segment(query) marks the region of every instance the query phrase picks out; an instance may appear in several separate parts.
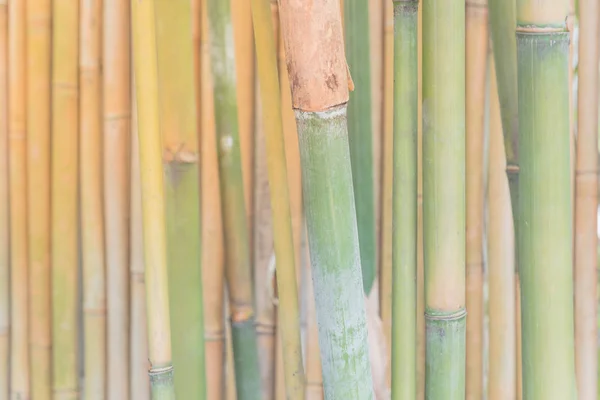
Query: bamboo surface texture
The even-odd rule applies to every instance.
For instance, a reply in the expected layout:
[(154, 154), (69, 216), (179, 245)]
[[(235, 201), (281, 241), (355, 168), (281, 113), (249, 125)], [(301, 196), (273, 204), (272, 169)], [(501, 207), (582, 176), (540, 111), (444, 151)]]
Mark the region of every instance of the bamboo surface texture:
[(50, 185), (51, 119), (51, 56), (52, 51), (51, 38), (52, 2), (45, 0), (27, 1), (27, 122), (28, 130), (27, 153), (27, 178), (28, 192), (36, 195), (29, 197), (27, 209), (27, 227), (29, 246), (29, 307), (30, 317), (29, 335), (31, 379), (31, 395), (33, 399), (52, 399), (52, 378), (51, 331), (52, 321), (51, 304), (50, 225)]
[(104, 208), (106, 239), (107, 314), (108, 320), (107, 343), (107, 393), (109, 398), (117, 400), (125, 400), (130, 390), (130, 348), (128, 332), (130, 328), (129, 236), (128, 225), (130, 202), (130, 121), (131, 103), (130, 94), (131, 56), (130, 41), (131, 29), (130, 2), (119, 0), (103, 0), (103, 116)]
[(79, 395), (79, 373), (78, 340), (80, 332), (80, 324), (78, 316), (79, 271), (78, 246), (79, 231), (78, 210), (78, 146), (79, 140), (78, 123), (79, 89), (78, 84), (79, 2), (70, 0), (53, 1), (52, 64), (52, 99), (51, 216), (52, 313), (52, 337), (53, 381), (54, 399), (59, 400), (77, 399)]
[(466, 340), (466, 399), (471, 400), (482, 400), (484, 391), (483, 385), (484, 369), (483, 361), (484, 349), (484, 303), (483, 288), (484, 284), (483, 245), (484, 202), (484, 119), (486, 78), (488, 53), (488, 17), (487, 2), (483, 0), (471, 0), (466, 2), (466, 162), (466, 291), (466, 305), (468, 314)]
[(148, 357), (150, 364), (149, 375), (153, 400), (175, 400), (172, 360), (168, 285), (167, 246), (162, 154), (162, 139), (160, 133), (158, 67), (154, 0), (143, 0), (132, 2), (132, 13), (135, 85), (141, 178), (145, 274), (148, 336)]
[(9, 290), (10, 280), (10, 247), (9, 234), (10, 230), (9, 217), (9, 163), (8, 158), (9, 154), (8, 137), (8, 5), (6, 1), (0, 3), (0, 220), (5, 222), (0, 229), (0, 389), (0, 400), (9, 400), (9, 362), (10, 358), (9, 349), (10, 313), (10, 294)]
[(83, 323), (84, 347), (83, 352), (85, 377), (84, 396), (85, 400), (104, 399), (106, 395), (106, 294), (103, 204), (102, 151), (102, 79), (100, 70), (102, 50), (101, 42), (102, 34), (102, 0), (81, 1), (80, 30), (81, 39), (79, 58), (80, 96), (80, 113), (79, 117), (81, 134), (79, 154), (80, 168), (80, 194), (83, 273)]

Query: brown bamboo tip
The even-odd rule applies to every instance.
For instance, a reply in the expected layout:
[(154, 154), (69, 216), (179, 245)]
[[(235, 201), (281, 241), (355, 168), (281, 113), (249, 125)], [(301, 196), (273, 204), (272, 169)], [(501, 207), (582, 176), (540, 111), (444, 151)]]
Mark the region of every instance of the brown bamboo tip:
[(349, 98), (349, 89), (350, 81), (345, 56), (343, 32), (341, 17), (341, 12), (339, 0), (324, 0), (317, 2), (300, 2), (289, 0), (282, 0), (280, 4), (280, 13), (281, 29), (285, 47), (286, 60), (292, 97), (292, 106), (296, 109), (306, 111), (324, 111), (330, 108), (347, 102)]

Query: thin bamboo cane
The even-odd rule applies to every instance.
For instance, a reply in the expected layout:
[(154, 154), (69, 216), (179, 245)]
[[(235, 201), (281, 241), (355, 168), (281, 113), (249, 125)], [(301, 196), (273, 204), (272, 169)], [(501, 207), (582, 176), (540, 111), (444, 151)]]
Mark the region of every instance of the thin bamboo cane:
[(238, 117), (235, 86), (236, 80), (236, 67), (233, 49), (233, 26), (231, 16), (231, 4), (227, 1), (209, 0), (208, 5), (209, 23), (211, 43), (211, 61), (214, 86), (215, 115), (219, 156), (220, 188), (225, 242), (227, 247), (225, 271), (231, 310), (231, 328), (235, 367), (237, 397), (241, 400), (260, 398), (260, 375), (256, 332), (254, 326), (254, 313), (251, 277), (251, 257), (246, 214), (240, 145), (238, 130)]
[(52, 368), (54, 398), (58, 400), (77, 399), (79, 395), (78, 339), (80, 330), (78, 318), (79, 267), (78, 250), (78, 110), (78, 94), (79, 2), (71, 0), (55, 0), (53, 4), (52, 63), (52, 131), (51, 180), (51, 254), (52, 276), (52, 350), (53, 363)]
[(425, 372), (426, 354), (425, 316), (424, 271), (423, 224), (423, 179), (422, 166), (423, 162), (422, 151), (423, 138), (422, 99), (422, 22), (423, 8), (419, 6), (418, 13), (418, 98), (418, 144), (417, 157), (418, 161), (417, 216), (417, 344), (417, 399), (420, 400), (424, 399), (425, 393)]
[(132, 1), (132, 31), (134, 55), (135, 86), (138, 121), (140, 163), (141, 178), (144, 251), (149, 359), (151, 367), (149, 371), (152, 400), (175, 400), (175, 391), (171, 353), (171, 343), (168, 284), (166, 224), (163, 178), (162, 151), (159, 116), (158, 68), (154, 0)]
[(176, 397), (203, 398), (206, 394), (205, 366), (203, 304), (200, 243), (201, 235), (199, 187), (200, 183), (198, 167), (199, 161), (193, 62), (191, 15), (191, 2), (187, 0), (155, 0), (157, 32), (157, 49), (161, 132), (163, 141), (163, 167), (165, 171), (165, 182), (169, 279), (169, 286), (173, 365), (178, 372), (175, 376)]
[(580, 83), (578, 90), (578, 99), (576, 177), (575, 187), (576, 191), (575, 218), (575, 315), (577, 392), (580, 399), (596, 400), (597, 396), (598, 359), (597, 354), (598, 343), (597, 334), (597, 248), (598, 244), (597, 229), (598, 205), (598, 102), (599, 34), (600, 7), (597, 1), (581, 0), (579, 3), (580, 15), (578, 79)]
[(418, 53), (417, 49), (418, 1), (394, 1), (394, 105), (393, 130), (393, 184), (392, 239), (393, 243), (392, 266), (393, 286), (392, 323), (392, 400), (412, 400), (416, 398), (417, 388), (417, 372), (416, 368), (417, 356), (416, 344), (417, 326), (417, 289), (416, 285), (417, 265), (417, 204), (418, 168), (417, 164), (418, 98)]
[(80, 32), (81, 38), (79, 59), (80, 87), (81, 92), (79, 117), (81, 133), (80, 151), (81, 189), (80, 193), (83, 265), (84, 339), (84, 366), (85, 376), (84, 399), (89, 400), (96, 399), (101, 400), (106, 397), (106, 304), (104, 229), (102, 195), (102, 136), (101, 55), (102, 21), (100, 17), (102, 10), (102, 0), (80, 1)]
[(9, 400), (9, 377), (10, 355), (9, 349), (10, 313), (10, 274), (10, 249), (9, 190), (9, 174), (8, 123), (8, 2), (3, 0), (0, 4), (0, 221), (6, 221), (0, 228), (0, 389), (0, 400)]
[(195, 94), (195, 101), (196, 107), (195, 111), (197, 116), (196, 121), (197, 125), (196, 130), (198, 134), (198, 142), (201, 150), (201, 138), (200, 133), (202, 129), (202, 122), (201, 118), (202, 112), (201, 94), (202, 90), (202, 27), (202, 0), (191, 0), (191, 14), (193, 53), (194, 86)]
[(150, 399), (150, 385), (147, 371), (150, 367), (148, 360), (148, 343), (147, 320), (146, 315), (147, 311), (145, 294), (144, 257), (142, 211), (142, 201), (139, 148), (137, 113), (134, 82), (132, 77), (132, 86), (131, 97), (132, 101), (131, 148), (131, 178), (130, 237), (130, 304), (131, 308), (130, 349), (130, 368), (129, 373), (131, 378), (130, 391), (130, 398), (145, 400)]
[(519, 124), (520, 129), (519, 142), (521, 154), (521, 177), (519, 182), (518, 255), (522, 308), (522, 333), (523, 397), (529, 400), (554, 398), (577, 399), (577, 388), (575, 383), (572, 268), (572, 215), (570, 187), (569, 120), (569, 91), (568, 82), (569, 38), (564, 19), (568, 11), (568, 0), (557, 0), (541, 4), (527, 0), (518, 0), (517, 5), (517, 41)]
[(201, 168), (202, 196), (201, 200), (202, 214), (202, 277), (203, 287), (211, 289), (204, 291), (205, 341), (207, 384), (207, 399), (224, 399), (225, 381), (225, 338), (224, 313), (224, 263), (222, 218), (219, 188), (219, 179), (212, 80), (211, 81), (208, 26), (207, 1), (201, 1), (201, 18), (202, 24), (201, 41), (202, 61), (201, 72), (201, 121), (202, 127), (200, 132), (201, 150)]
[(484, 390), (483, 385), (484, 378), (483, 363), (484, 346), (483, 342), (484, 308), (483, 286), (484, 282), (483, 259), (484, 187), (484, 121), (485, 87), (488, 53), (488, 12), (486, 0), (471, 0), (466, 2), (466, 162), (466, 270), (466, 305), (468, 314), (466, 340), (466, 398), (472, 400), (482, 399)]
[(490, 65), (490, 85), (489, 156), (487, 199), (488, 220), (487, 231), (488, 262), (489, 302), (489, 371), (488, 396), (489, 400), (512, 400), (516, 398), (516, 350), (514, 262), (514, 234), (510, 196), (506, 172), (506, 162), (502, 130), (502, 125), (495, 66), (493, 61)]
[(126, 399), (130, 389), (130, 360), (129, 330), (130, 325), (129, 282), (130, 266), (128, 221), (130, 204), (129, 170), (130, 166), (130, 109), (131, 105), (130, 94), (131, 57), (130, 40), (131, 29), (130, 14), (130, 2), (121, 0), (104, 0), (103, 11), (103, 66), (104, 154), (104, 211), (105, 215), (106, 247), (107, 307), (108, 312), (107, 351), (107, 393), (109, 398), (117, 400)]
[(28, 250), (27, 223), (27, 155), (26, 150), (27, 130), (26, 100), (26, 0), (14, 0), (8, 9), (8, 119), (10, 231), (10, 321), (9, 346), (10, 350), (9, 395), (10, 399), (29, 398), (30, 391), (29, 349), (28, 344)]
[(28, 192), (36, 195), (29, 198), (27, 209), (27, 227), (29, 248), (29, 300), (30, 324), (29, 328), (31, 383), (31, 397), (37, 399), (52, 399), (51, 313), (50, 216), (50, 202), (51, 100), (51, 37), (52, 3), (47, 0), (40, 1), (27, 1), (27, 122), (28, 130), (27, 153), (27, 178)]

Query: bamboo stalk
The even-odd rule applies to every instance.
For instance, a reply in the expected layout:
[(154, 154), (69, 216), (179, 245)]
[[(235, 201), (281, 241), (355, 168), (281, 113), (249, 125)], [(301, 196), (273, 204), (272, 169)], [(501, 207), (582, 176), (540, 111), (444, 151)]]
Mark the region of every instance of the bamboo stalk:
[(246, 215), (239, 132), (238, 131), (238, 115), (235, 86), (236, 80), (236, 66), (233, 53), (233, 28), (230, 3), (226, 1), (210, 0), (208, 4), (209, 23), (211, 43), (211, 61), (214, 84), (215, 115), (219, 156), (220, 188), (225, 242), (227, 247), (225, 271), (228, 288), (233, 349), (234, 355), (237, 396), (239, 400), (260, 398), (260, 375), (256, 332), (254, 326), (254, 313), (251, 277), (251, 258)]
[(77, 399), (79, 395), (78, 339), (80, 330), (78, 318), (78, 294), (79, 290), (78, 243), (78, 94), (79, 2), (71, 0), (55, 0), (53, 4), (52, 69), (52, 130), (51, 183), (51, 254), (52, 276), (52, 334), (53, 380), (54, 398), (58, 400)]
[(109, 399), (125, 399), (130, 391), (130, 359), (129, 330), (130, 325), (129, 282), (130, 266), (128, 221), (130, 204), (129, 170), (130, 166), (130, 116), (131, 108), (130, 91), (131, 59), (130, 38), (131, 30), (130, 2), (121, 0), (104, 0), (103, 11), (103, 59), (104, 161), (104, 211), (105, 215), (106, 247), (107, 307), (108, 312), (107, 353), (107, 391)]
[(517, 50), (518, 72), (521, 169), (518, 228), (518, 262), (521, 267), (519, 273), (521, 285), (522, 323), (523, 397), (529, 400), (554, 398), (577, 399), (577, 391), (575, 383), (572, 268), (572, 215), (570, 187), (569, 122), (569, 90), (568, 83), (569, 37), (564, 18), (568, 11), (568, 1), (556, 0), (543, 5), (527, 0), (518, 0), (517, 5)]
[[(367, 345), (364, 340), (367, 331), (364, 299), (358, 295), (362, 288), (358, 239), (347, 134), (346, 107), (349, 92), (346, 84), (351, 85), (344, 56), (343, 31), (338, 0), (328, 0), (312, 6), (285, 1), (280, 3), (280, 17), (292, 94), (292, 103), (296, 114), (300, 144), (304, 200), (310, 244), (313, 278), (315, 293), (324, 384), (325, 399), (373, 399), (373, 389)], [(322, 26), (329, 26), (329, 34), (322, 38), (319, 33)], [(344, 232), (339, 235), (331, 235), (331, 232)], [(304, 29), (292, 29), (295, 25)]]
[[(231, 324), (226, 324), (225, 337), (226, 335), (226, 379), (226, 385), (225, 396), (226, 400), (237, 400), (236, 383), (236, 379), (234, 357), (233, 345), (231, 329)], [(225, 310), (225, 316), (230, 315), (230, 309), (228, 301), (226, 297)]]
[(147, 311), (145, 295), (145, 279), (144, 272), (145, 266), (144, 259), (142, 201), (139, 148), (137, 113), (134, 82), (132, 76), (132, 98), (131, 151), (131, 179), (130, 238), (130, 304), (131, 308), (130, 351), (130, 375), (131, 379), (130, 390), (130, 399), (150, 399), (150, 385), (147, 371), (150, 367), (148, 360), (148, 343), (147, 320), (146, 315)]
[(50, 195), (51, 109), (52, 5), (49, 0), (27, 1), (27, 116), (28, 135), (27, 148), (27, 177), (28, 193), (36, 193), (28, 199), (27, 214), (27, 223), (30, 277), (29, 284), (29, 301), (30, 323), (29, 330), (31, 382), (31, 397), (37, 399), (52, 399), (52, 365), (51, 334), (52, 324), (51, 301), (50, 228)]
[(173, 360), (173, 365), (177, 372), (175, 376), (176, 397), (203, 398), (206, 394), (204, 336), (203, 304), (200, 245), (201, 241), (198, 164), (199, 160), (193, 63), (191, 12), (191, 2), (187, 0), (174, 1), (156, 0), (157, 44), (160, 115), (161, 129), (163, 141), (163, 167), (165, 171), (168, 264), (169, 270), (169, 297)]
[(81, 92), (79, 117), (81, 133), (80, 151), (81, 189), (80, 194), (83, 262), (84, 362), (85, 379), (84, 398), (89, 400), (96, 399), (100, 400), (106, 398), (106, 295), (103, 208), (102, 197), (102, 94), (101, 90), (102, 78), (100, 69), (101, 57), (102, 20), (100, 17), (102, 9), (102, 0), (95, 1), (81, 1), (80, 30), (81, 38), (79, 60), (80, 87)]
[(201, 5), (202, 19), (201, 46), (202, 55), (201, 104), (202, 108), (201, 119), (202, 126), (200, 139), (201, 143), (201, 175), (202, 241), (202, 277), (203, 287), (211, 289), (204, 291), (205, 339), (205, 344), (207, 383), (207, 399), (220, 399), (224, 398), (225, 382), (225, 366), (224, 362), (225, 350), (224, 301), (224, 258), (222, 218), (219, 187), (219, 174), (218, 169), (213, 92), (213, 87), (210, 69), (210, 62), (207, 5), (207, 1), (202, 1)]
[(597, 226), (598, 204), (598, 86), (599, 29), (600, 9), (598, 2), (583, 0), (579, 3), (580, 15), (578, 79), (581, 83), (578, 88), (577, 148), (575, 188), (576, 192), (575, 205), (575, 330), (577, 389), (579, 398), (593, 400), (597, 399), (598, 358), (597, 353), (597, 249), (598, 245)]
[(489, 371), (488, 396), (489, 400), (510, 400), (516, 398), (516, 341), (515, 318), (514, 250), (514, 233), (509, 189), (506, 173), (506, 160), (503, 140), (502, 125), (495, 64), (490, 62), (490, 83), (489, 156), (487, 199), (488, 218), (487, 233), (488, 259), (489, 305)]
[(142, 201), (142, 212), (144, 232), (144, 251), (149, 359), (151, 367), (149, 372), (152, 400), (175, 400), (175, 388), (173, 380), (173, 370), (171, 352), (171, 341), (169, 308), (166, 227), (161, 140), (159, 116), (158, 63), (156, 55), (157, 51), (154, 0), (132, 1), (132, 13), (135, 85), (138, 122)]
[(24, 0), (19, 1), (15, 0), (8, 9), (8, 134), (9, 168), (10, 254), (10, 327), (9, 337), (10, 359), (10, 371), (9, 398), (28, 398), (30, 393), (29, 349), (28, 344), (28, 254), (27, 219), (27, 164), (26, 147), (27, 141), (26, 86), (26, 4)]
[(392, 238), (393, 244), (392, 267), (393, 282), (392, 294), (393, 298), (392, 311), (392, 400), (409, 400), (416, 399), (417, 387), (417, 372), (416, 368), (417, 354), (416, 343), (417, 327), (416, 323), (417, 299), (416, 277), (417, 273), (417, 163), (418, 77), (417, 26), (418, 1), (394, 1), (394, 110), (393, 133), (393, 214)]
[(423, 2), (423, 145), (424, 229), (426, 350), (426, 379), (425, 396), (428, 400), (439, 399), (465, 399), (465, 330), (466, 326), (465, 293), (465, 136), (465, 45), (464, 41), (465, 13), (465, 2), (458, 0), (439, 3), (431, 0)]
[(376, 246), (375, 227), (373, 143), (371, 93), (370, 41), (368, 33), (369, 19), (369, 9), (367, 0), (346, 0), (343, 7), (345, 25), (346, 51), (347, 62), (354, 82), (355, 90), (351, 95), (348, 104), (348, 128), (353, 186), (359, 236), (359, 241), (364, 293), (369, 295), (376, 277)]
[[(318, 330), (313, 282), (312, 277), (312, 268), (309, 261), (304, 264), (305, 272), (305, 278), (302, 283), (305, 285), (306, 307), (306, 319), (307, 323), (306, 332), (306, 348), (305, 352), (306, 376), (306, 400), (323, 400), (324, 396), (323, 387), (322, 367), (320, 356), (320, 350), (318, 338)], [(305, 239), (306, 245), (305, 253), (309, 258), (308, 243), (308, 238)]]
[(466, 267), (466, 305), (469, 316), (467, 320), (466, 375), (466, 398), (474, 400), (482, 399), (484, 390), (483, 385), (484, 376), (483, 365), (484, 346), (483, 341), (484, 307), (483, 286), (484, 280), (483, 259), (484, 175), (484, 117), (485, 91), (488, 37), (488, 18), (487, 1), (466, 1), (466, 141), (467, 152), (466, 157)]
[(8, 113), (8, 7), (8, 1), (2, 1), (0, 5), (0, 220), (5, 222), (0, 228), (0, 389), (0, 400), (8, 400), (9, 396), (10, 346), (9, 340), (10, 324), (10, 239), (9, 178), (9, 168)]

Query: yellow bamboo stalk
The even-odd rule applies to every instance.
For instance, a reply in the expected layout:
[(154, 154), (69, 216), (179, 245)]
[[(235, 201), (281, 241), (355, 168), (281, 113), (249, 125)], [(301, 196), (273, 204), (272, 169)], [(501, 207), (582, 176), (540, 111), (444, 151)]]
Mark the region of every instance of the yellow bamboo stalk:
[(472, 0), (466, 2), (466, 143), (467, 148), (466, 163), (466, 281), (467, 311), (469, 315), (467, 319), (466, 360), (466, 398), (470, 400), (478, 400), (483, 398), (483, 324), (484, 314), (483, 281), (483, 244), (484, 200), (484, 118), (486, 67), (488, 57), (488, 17), (487, 2), (483, 0)]
[(28, 192), (36, 195), (29, 198), (28, 205), (29, 275), (30, 345), (31, 397), (37, 399), (52, 399), (51, 322), (50, 216), (50, 195), (51, 87), (51, 42), (52, 38), (51, 25), (52, 4), (50, 0), (28, 0), (27, 5), (27, 123), (28, 129), (27, 154), (27, 178)]
[(104, 26), (103, 49), (104, 169), (104, 205), (106, 240), (106, 265), (108, 322), (107, 343), (107, 393), (109, 398), (117, 400), (126, 399), (129, 392), (129, 358), (130, 354), (129, 341), (129, 284), (129, 240), (128, 223), (130, 202), (129, 175), (130, 163), (129, 159), (131, 139), (130, 134), (130, 76), (131, 72), (130, 29), (130, 2), (121, 0), (104, 0), (103, 15)]
[(130, 399), (150, 399), (150, 385), (147, 371), (150, 367), (148, 360), (148, 341), (145, 290), (143, 231), (142, 202), (139, 147), (136, 100), (135, 101), (135, 88), (132, 86), (131, 162), (131, 185), (130, 232), (130, 295), (131, 324), (129, 336), (130, 340), (130, 376), (131, 380), (130, 389)]
[(26, 178), (27, 170), (26, 147), (26, 67), (26, 5), (25, 0), (14, 0), (8, 10), (8, 121), (10, 216), (10, 342), (10, 398), (28, 398), (30, 381), (28, 341), (28, 298), (27, 294), (28, 272), (27, 208), (27, 191)]
[(488, 253), (489, 311), (489, 355), (488, 400), (511, 400), (516, 398), (516, 333), (515, 329), (514, 234), (510, 195), (506, 170), (506, 162), (495, 67), (495, 62), (489, 62), (490, 97), (488, 176), (487, 198), (488, 206), (487, 244)]
[(54, 399), (59, 400), (77, 399), (79, 395), (78, 339), (79, 335), (78, 306), (78, 197), (78, 86), (79, 1), (69, 0), (54, 0), (53, 5), (52, 74), (52, 103), (51, 212), (52, 313), (52, 335), (53, 377)]
[(425, 391), (425, 320), (424, 315), (425, 311), (424, 290), (424, 270), (423, 247), (423, 204), (422, 159), (422, 78), (422, 7), (418, 7), (418, 24), (417, 28), (418, 42), (418, 129), (418, 189), (417, 230), (417, 345), (417, 399), (420, 400), (424, 399)]
[(575, 315), (577, 392), (580, 399), (593, 400), (597, 399), (598, 360), (597, 327), (597, 249), (598, 242), (597, 229), (598, 194), (598, 86), (599, 28), (600, 7), (597, 1), (580, 0), (579, 71), (577, 134), (575, 197)]
[(201, 117), (202, 113), (201, 96), (201, 88), (202, 64), (201, 60), (202, 56), (201, 44), (202, 36), (202, 0), (191, 0), (192, 26), (192, 31), (193, 51), (195, 86), (196, 112), (197, 118), (196, 118), (198, 137), (198, 142), (200, 145), (200, 134), (202, 127), (202, 122)]
[(0, 389), (0, 400), (9, 400), (9, 362), (10, 358), (9, 347), (10, 314), (9, 271), (10, 266), (9, 217), (9, 194), (8, 141), (8, 22), (8, 2), (3, 0), (0, 4), (0, 220), (5, 222), (0, 228)]
[(201, 128), (200, 132), (201, 156), (201, 171), (202, 243), (202, 261), (204, 296), (206, 371), (207, 375), (207, 399), (223, 399), (225, 387), (225, 366), (224, 361), (225, 341), (224, 306), (224, 257), (222, 220), (215, 125), (214, 103), (210, 63), (209, 35), (207, 9), (207, 0), (201, 0)]
[(101, 400), (106, 397), (106, 308), (105, 273), (104, 230), (102, 194), (102, 128), (101, 55), (102, 21), (99, 17), (102, 10), (102, 0), (88, 1), (82, 0), (80, 4), (81, 9), (80, 22), (81, 41), (80, 46), (80, 124), (81, 134), (80, 157), (81, 179), (81, 212), (83, 267), (84, 358), (85, 386), (84, 399), (89, 400), (96, 399)]

